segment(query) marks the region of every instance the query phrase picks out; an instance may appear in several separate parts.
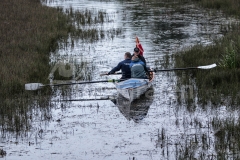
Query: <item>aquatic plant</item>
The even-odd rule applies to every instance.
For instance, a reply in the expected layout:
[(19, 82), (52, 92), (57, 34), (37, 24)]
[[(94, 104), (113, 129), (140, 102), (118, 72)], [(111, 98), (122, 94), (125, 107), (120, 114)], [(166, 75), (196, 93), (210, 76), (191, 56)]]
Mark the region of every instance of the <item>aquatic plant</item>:
[(1, 149), (0, 150), (0, 156), (2, 157), (7, 155), (5, 154), (7, 154), (5, 150)]
[(220, 60), (219, 65), (219, 66), (224, 68), (235, 69), (237, 64), (236, 59), (236, 51), (232, 48), (226, 48), (226, 52), (227, 53), (223, 54), (223, 58)]

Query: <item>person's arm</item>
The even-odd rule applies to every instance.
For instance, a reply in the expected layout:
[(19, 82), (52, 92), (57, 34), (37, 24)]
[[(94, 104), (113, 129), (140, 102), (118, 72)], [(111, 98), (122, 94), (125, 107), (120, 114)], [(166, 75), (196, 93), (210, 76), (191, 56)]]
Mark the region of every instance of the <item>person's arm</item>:
[(119, 71), (122, 67), (122, 62), (121, 62), (109, 72), (107, 73), (109, 74), (113, 74), (117, 71)]
[(141, 44), (139, 42), (137, 45), (137, 49), (138, 47), (140, 51), (142, 54), (144, 51), (144, 50)]

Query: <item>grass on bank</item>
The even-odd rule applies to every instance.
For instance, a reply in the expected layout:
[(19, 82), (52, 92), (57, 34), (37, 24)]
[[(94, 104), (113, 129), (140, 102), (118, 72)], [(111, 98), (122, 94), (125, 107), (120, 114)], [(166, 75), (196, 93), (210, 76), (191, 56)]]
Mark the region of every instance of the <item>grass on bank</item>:
[[(240, 31), (237, 27), (234, 31), (230, 32), (221, 39), (216, 41), (213, 45), (207, 46), (206, 47), (199, 45), (195, 46), (188, 50), (174, 55), (175, 62), (176, 67), (180, 67), (197, 66), (206, 65), (215, 63), (218, 65), (216, 68), (209, 70), (200, 70), (188, 72), (194, 79), (198, 88), (198, 94), (200, 99), (203, 103), (207, 103), (208, 100), (211, 100), (213, 104), (222, 104), (224, 100), (228, 100), (228, 105), (233, 105), (240, 104), (240, 97), (238, 87), (239, 89), (240, 79)], [(189, 75), (183, 78), (181, 73), (177, 73), (181, 81), (186, 84), (190, 82)]]
[[(49, 107), (53, 106), (49, 100), (51, 95), (51, 90), (44, 90), (33, 92), (26, 92), (24, 89), (24, 84), (33, 82), (42, 83), (49, 83), (48, 76), (51, 70), (51, 66), (49, 64), (49, 55), (51, 51), (55, 51), (58, 47), (59, 42), (67, 42), (68, 36), (73, 35), (72, 37), (91, 41), (98, 40), (100, 36), (100, 32), (104, 37), (104, 33), (93, 27), (91, 25), (98, 23), (103, 23), (105, 17), (105, 13), (101, 11), (94, 17), (92, 13), (88, 10), (74, 14), (73, 14), (71, 9), (65, 11), (60, 8), (52, 8), (42, 5), (39, 0), (2, 0), (0, 7), (0, 63), (1, 67), (0, 74), (0, 131), (3, 136), (8, 131), (16, 132), (27, 131), (31, 125), (31, 117), (40, 116), (44, 119), (49, 115)], [(43, 111), (38, 114), (38, 110)], [(84, 25), (89, 25), (86, 27), (82, 26)]]
[[(37, 0), (2, 0), (0, 7), (0, 64), (1, 68), (0, 73), (0, 116), (1, 134), (4, 135), (8, 131), (14, 131), (18, 132), (28, 130), (30, 126), (29, 116), (29, 104), (33, 103), (35, 100), (30, 100), (31, 94), (26, 93), (24, 90), (24, 83), (37, 82), (46, 83), (50, 69), (49, 60), (49, 52), (54, 51), (57, 47), (57, 40), (66, 38), (70, 31), (74, 29), (70, 23), (70, 21), (66, 15), (56, 9), (40, 5), (42, 4)], [(36, 103), (41, 104), (48, 103), (48, 98), (45, 97), (44, 103)]]
[(33, 1), (29, 0), (20, 0), (16, 1), (12, 0), (2, 0), (0, 8), (0, 42), (0, 57), (1, 55), (0, 63), (1, 67), (0, 78), (1, 97), (6, 98), (11, 95), (21, 93), (24, 84), (30, 81), (34, 81), (39, 82), (39, 81), (46, 82), (46, 78), (49, 71), (48, 60), (49, 62), (49, 52), (55, 50), (57, 46), (57, 40), (66, 37), (72, 29), (72, 25), (69, 25), (69, 21), (65, 15), (55, 9), (43, 6), (37, 0)]
[(0, 96), (5, 97), (22, 92), (23, 85), (28, 82), (47, 82), (46, 78), (50, 72), (50, 66), (48, 65), (49, 59), (49, 53), (57, 49), (59, 41), (67, 39), (68, 35), (71, 34), (77, 38), (95, 40), (99, 39), (98, 29), (93, 27), (81, 27), (85, 25), (90, 25), (98, 23), (103, 23), (105, 14), (101, 10), (95, 18), (89, 10), (81, 12), (79, 11), (73, 14), (73, 10), (71, 9), (64, 11), (61, 9), (52, 8), (42, 5), (39, 1), (25, 0), (20, 0), (16, 1), (12, 0), (2, 0), (0, 8), (0, 53), (0, 65), (2, 66), (0, 74), (0, 87), (2, 91)]

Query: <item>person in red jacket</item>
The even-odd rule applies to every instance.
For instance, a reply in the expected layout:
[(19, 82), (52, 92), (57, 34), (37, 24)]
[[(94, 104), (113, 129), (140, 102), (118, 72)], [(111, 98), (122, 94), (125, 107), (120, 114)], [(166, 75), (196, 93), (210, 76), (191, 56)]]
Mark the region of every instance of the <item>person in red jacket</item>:
[(136, 46), (139, 50), (139, 54), (142, 56), (143, 56), (143, 52), (144, 52), (143, 48), (137, 36), (136, 39)]

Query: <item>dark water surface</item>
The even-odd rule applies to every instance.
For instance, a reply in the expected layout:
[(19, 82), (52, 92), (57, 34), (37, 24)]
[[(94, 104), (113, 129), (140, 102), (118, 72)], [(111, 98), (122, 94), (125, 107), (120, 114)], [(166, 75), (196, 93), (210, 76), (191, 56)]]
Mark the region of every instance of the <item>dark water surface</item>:
[[(203, 152), (206, 156), (216, 154), (214, 146), (214, 130), (208, 125), (214, 117), (222, 119), (237, 116), (237, 112), (228, 111), (224, 105), (214, 109), (208, 108), (203, 109), (199, 103), (197, 97), (193, 97), (194, 105), (194, 111), (189, 111), (184, 99), (180, 105), (178, 101), (179, 97), (191, 94), (189, 90), (184, 89), (194, 87), (194, 85), (176, 87), (176, 77), (174, 72), (158, 72), (156, 76), (150, 98), (145, 96), (131, 105), (119, 97), (116, 104), (109, 100), (77, 101), (59, 101), (59, 99), (66, 99), (70, 100), (113, 97), (117, 94), (114, 84), (110, 83), (93, 84), (54, 88), (56, 91), (52, 98), (52, 102), (56, 106), (50, 111), (51, 121), (47, 122), (36, 119), (32, 124), (33, 129), (24, 137), (16, 139), (15, 137), (3, 138), (4, 148), (7, 152), (6, 159), (75, 159), (88, 160), (92, 159), (125, 160), (132, 159), (139, 160), (176, 159), (182, 154), (186, 144), (197, 138), (199, 142), (195, 147), (193, 157), (198, 158)], [(100, 73), (109, 71), (122, 59), (125, 52), (132, 52), (135, 45), (135, 36), (138, 36), (145, 51), (144, 55), (149, 65), (154, 68), (165, 68), (163, 56), (173, 54), (192, 45), (201, 44), (206, 45), (212, 43), (213, 39), (222, 36), (221, 28), (229, 23), (232, 19), (227, 19), (220, 13), (216, 14), (212, 12), (200, 9), (191, 4), (165, 5), (170, 3), (163, 3), (159, 2), (155, 4), (140, 2), (136, 0), (129, 1), (111, 0), (107, 1), (93, 0), (49, 0), (42, 4), (52, 7), (62, 7), (66, 9), (71, 8), (75, 11), (79, 10), (83, 11), (87, 9), (94, 13), (101, 11), (106, 13), (106, 22), (94, 25), (105, 32), (105, 36), (101, 39), (92, 43), (87, 41), (80, 40), (74, 40), (74, 46), (62, 47), (55, 53), (51, 53), (50, 59), (53, 64), (60, 61), (64, 63), (78, 64), (85, 61), (89, 69), (81, 71), (86, 74), (91, 73), (91, 80), (99, 80), (119, 78), (118, 75), (100, 77)], [(205, 136), (207, 137), (208, 148), (203, 150), (204, 141), (199, 141)], [(171, 58), (168, 63), (173, 66)], [(52, 77), (52, 81), (58, 80)]]

